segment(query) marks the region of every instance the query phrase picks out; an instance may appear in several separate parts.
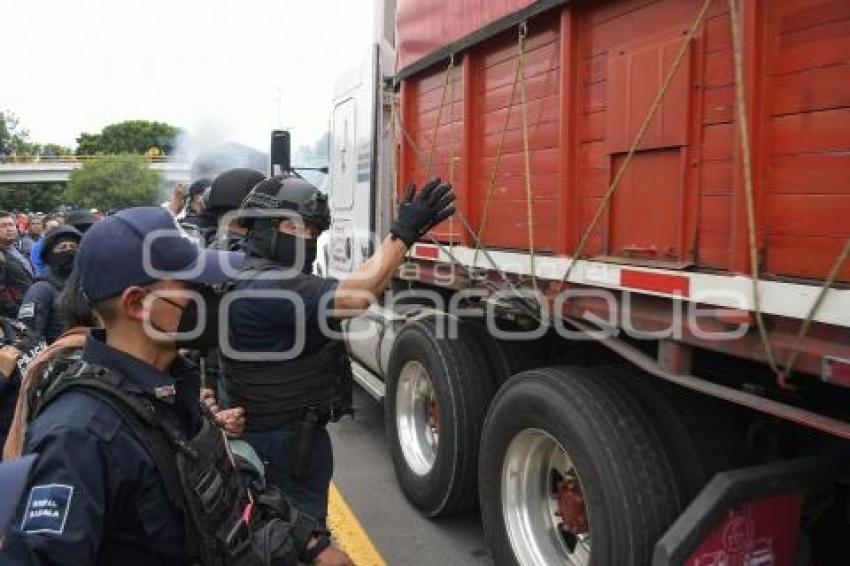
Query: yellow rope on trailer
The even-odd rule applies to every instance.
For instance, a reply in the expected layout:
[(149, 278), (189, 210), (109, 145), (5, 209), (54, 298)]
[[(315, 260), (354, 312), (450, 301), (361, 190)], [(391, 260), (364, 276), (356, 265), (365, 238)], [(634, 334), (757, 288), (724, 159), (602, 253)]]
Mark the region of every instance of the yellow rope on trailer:
[[(398, 208), (398, 188), (397, 184), (398, 166), (395, 155), (395, 146), (397, 141), (395, 128), (397, 123), (413, 147), (415, 145), (412, 140), (404, 129), (398, 116), (395, 93), (393, 93), (391, 100), (391, 113), (390, 126), (392, 149), (393, 155), (391, 159), (391, 172), (393, 179), (392, 183), (393, 193), (393, 197), (392, 201), (393, 205), (393, 218), (397, 218)], [(410, 263), (411, 252), (412, 248), (408, 248), (405, 254), (405, 263)], [(408, 289), (412, 289), (412, 282), (408, 280)]]
[(524, 60), (525, 42), (527, 35), (527, 23), (523, 22), (520, 26), (518, 37), (518, 66), (520, 70), (520, 81), (521, 111), (523, 130), (526, 202), (527, 212), (528, 240), (532, 285), (534, 292), (538, 290), (535, 261), (534, 238), (534, 225), (533, 202), (532, 183), (528, 127), (527, 106), (525, 82), (525, 64)]
[(397, 136), (396, 133), (397, 111), (397, 104), (395, 92), (391, 92), (390, 105), (390, 121), (388, 128), (390, 139), (391, 154), (390, 157), (390, 166), (391, 178), (390, 185), (392, 197), (392, 218), (396, 218), (398, 204), (397, 200), (398, 192), (397, 181), (398, 167), (396, 153)]
[(740, 137), (748, 232), (748, 245), (752, 283), (753, 309), (760, 338), (768, 365), (777, 376), (781, 376), (767, 332), (761, 308), (760, 275), (756, 230), (754, 189), (753, 184), (751, 164), (751, 153), (748, 127), (749, 121), (744, 90), (743, 56), (738, 19), (737, 4), (736, 0), (729, 0), (731, 29), (736, 83), (735, 88), (738, 119), (738, 129)]
[[(454, 116), (455, 100), (455, 82), (453, 79), (449, 85), (450, 92), (449, 121), (450, 146), (449, 157), (448, 183), (453, 187), (454, 183), (455, 155), (456, 145)], [(449, 219), (449, 248), (453, 251), (454, 235), (454, 214)], [(452, 61), (454, 60), (454, 56), (452, 56)]]
[(454, 54), (449, 57), (449, 63), (444, 75), (445, 77), (439, 106), (437, 116), (435, 121), (432, 139), (432, 143), (426, 169), (426, 176), (429, 177), (433, 174), (433, 163), (436, 150), (438, 132), (442, 115), (442, 111), (445, 104), (445, 99), (451, 79), (452, 73), (454, 66)]
[(503, 152), (503, 148), (507, 130), (521, 71), (520, 59), (518, 54), (513, 81), (504, 120), (502, 126), (496, 152), (487, 187), (481, 219), (477, 234), (475, 235), (476, 245), (473, 258), (473, 265), (476, 265), (480, 248), (480, 244), (489, 218), (489, 213), (492, 196)]
[(778, 376), (779, 385), (787, 384), (787, 380), (791, 373), (801, 349), (802, 341), (807, 334), (812, 321), (820, 308), (825, 298), (828, 291), (832, 286), (839, 275), (846, 261), (850, 255), (850, 239), (847, 239), (842, 250), (839, 254), (818, 294), (797, 335), (786, 362), (784, 369)]
[(705, 0), (697, 16), (683, 40), (682, 45), (664, 81), (660, 87), (650, 108), (631, 144), (623, 162), (603, 197), (602, 201), (587, 228), (582, 235), (578, 244), (572, 255), (571, 261), (562, 279), (562, 284), (568, 282), (569, 277), (595, 228), (607, 208), (614, 193), (617, 189), (630, 165), (640, 143), (648, 130), (650, 124), (660, 108), (667, 91), (684, 59), (690, 43), (696, 34), (705, 17), (712, 0)]

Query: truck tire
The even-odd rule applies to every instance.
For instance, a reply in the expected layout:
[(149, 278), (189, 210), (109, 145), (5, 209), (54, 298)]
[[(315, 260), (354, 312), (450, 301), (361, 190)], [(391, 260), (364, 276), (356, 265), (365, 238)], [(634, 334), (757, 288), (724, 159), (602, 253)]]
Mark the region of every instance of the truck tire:
[(746, 461), (744, 441), (739, 432), (729, 408), (718, 402), (646, 374), (630, 366), (621, 366), (605, 369), (608, 373), (618, 376), (642, 405), (652, 420), (674, 465), (682, 499), (687, 503), (691, 501), (716, 473), (745, 465)]
[(547, 341), (543, 339), (524, 341), (499, 340), (490, 333), (485, 323), (478, 321), (467, 321), (464, 325), (480, 350), (485, 353), (484, 359), (495, 390), (511, 376), (522, 371), (545, 365)]
[(495, 396), (486, 420), (479, 463), (480, 502), (484, 528), (496, 565), (519, 565), (555, 564), (641, 566), (650, 563), (654, 545), (677, 516), (682, 506), (673, 467), (646, 412), (619, 380), (601, 368), (568, 367), (531, 370), (512, 377)]
[(394, 466), (399, 483), (408, 500), (427, 517), (436, 517), (473, 509), (477, 506), (477, 467), (479, 442), (486, 411), (494, 391), (483, 354), (461, 325), (459, 336), (452, 338), (438, 336), (435, 328), (440, 318), (428, 318), (407, 323), (396, 337), (390, 357), (385, 402), (385, 418)]

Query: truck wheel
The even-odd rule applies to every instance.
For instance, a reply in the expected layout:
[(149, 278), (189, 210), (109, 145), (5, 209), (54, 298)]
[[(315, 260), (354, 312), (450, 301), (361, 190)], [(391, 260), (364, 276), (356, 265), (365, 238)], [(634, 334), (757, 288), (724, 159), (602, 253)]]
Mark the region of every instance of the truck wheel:
[(682, 498), (686, 503), (691, 501), (716, 473), (742, 466), (745, 461), (743, 439), (739, 433), (729, 408), (711, 399), (668, 383), (659, 378), (647, 375), (629, 366), (608, 367), (605, 372), (618, 376), (650, 416), (675, 467)]
[(480, 351), (486, 352), (485, 360), (490, 378), (496, 389), (511, 376), (522, 371), (545, 365), (547, 340), (543, 339), (524, 341), (499, 340), (491, 334), (484, 323), (476, 321), (467, 321), (464, 326), (475, 341)]
[(616, 378), (597, 368), (544, 368), (521, 373), (510, 379), (497, 394), (489, 410), (482, 440), (479, 466), (481, 511), (485, 532), (496, 564), (640, 565), (649, 564), (656, 541), (677, 516), (681, 506), (673, 468), (646, 413)]
[(395, 340), (389, 363), (385, 409), (386, 427), (389, 438), (395, 471), (405, 496), (427, 517), (436, 517), (474, 508), (477, 504), (477, 474), (478, 446), (486, 412), (493, 390), (483, 357), (476, 344), (467, 337), (462, 326), (458, 336), (454, 338), (439, 337), (436, 331), (437, 318), (407, 323)]

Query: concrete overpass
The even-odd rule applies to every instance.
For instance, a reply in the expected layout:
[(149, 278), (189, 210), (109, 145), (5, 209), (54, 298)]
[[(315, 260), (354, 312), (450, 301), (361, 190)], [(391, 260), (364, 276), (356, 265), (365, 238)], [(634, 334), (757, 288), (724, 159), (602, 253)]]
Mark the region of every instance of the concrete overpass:
[[(79, 168), (88, 158), (61, 157), (43, 158), (28, 158), (24, 161), (19, 158), (0, 158), (0, 184), (25, 183), (63, 183), (67, 182), (72, 171)], [(162, 173), (166, 181), (171, 182), (190, 181), (190, 165), (186, 163), (169, 161), (162, 159), (150, 159), (150, 167)]]

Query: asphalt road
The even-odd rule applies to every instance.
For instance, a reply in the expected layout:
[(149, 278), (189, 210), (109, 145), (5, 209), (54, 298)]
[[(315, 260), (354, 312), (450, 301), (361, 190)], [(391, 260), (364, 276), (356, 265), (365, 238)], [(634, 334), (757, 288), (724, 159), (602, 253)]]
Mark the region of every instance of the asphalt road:
[(397, 483), (384, 433), (383, 407), (358, 388), (355, 394), (356, 415), (354, 420), (347, 419), (329, 427), (334, 446), (335, 464), (334, 482), (378, 551), (389, 565), (423, 566), (488, 565), (492, 563), (486, 548), (479, 517), (475, 514), (436, 520), (425, 519), (407, 502)]

